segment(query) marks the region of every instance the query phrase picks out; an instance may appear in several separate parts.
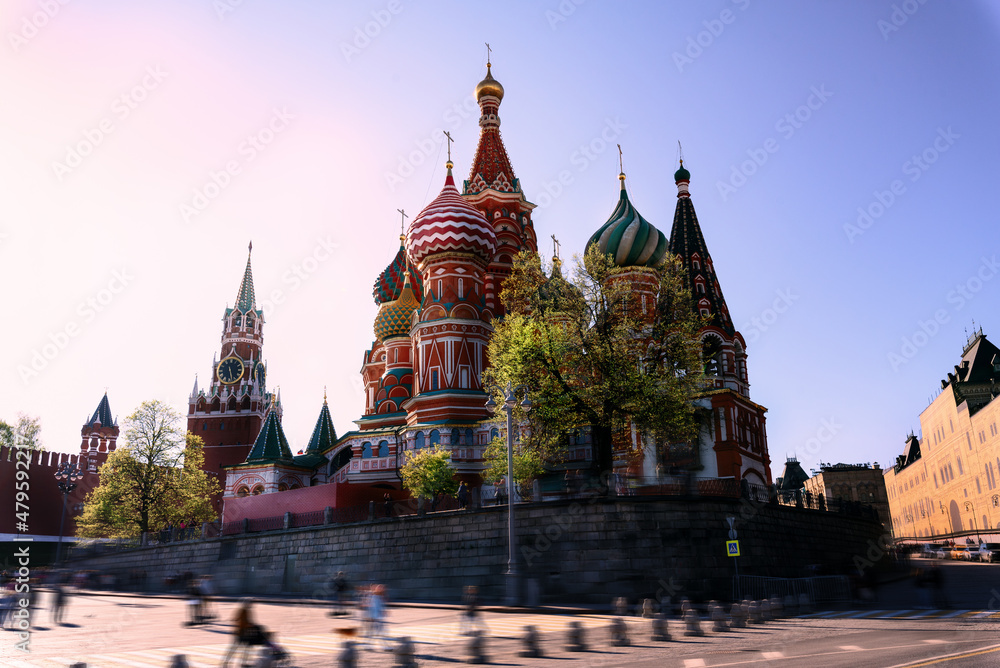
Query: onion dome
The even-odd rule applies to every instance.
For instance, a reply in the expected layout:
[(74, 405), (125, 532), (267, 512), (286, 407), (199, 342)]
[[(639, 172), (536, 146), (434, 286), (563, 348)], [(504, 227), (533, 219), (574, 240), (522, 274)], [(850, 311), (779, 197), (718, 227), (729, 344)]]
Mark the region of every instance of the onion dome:
[(497, 241), (495, 231), (480, 211), (468, 203), (458, 192), (452, 174), (453, 163), (447, 162), (448, 171), (444, 187), (438, 196), (413, 220), (406, 234), (406, 247), (410, 261), (418, 266), (430, 255), (447, 252), (463, 252), (475, 254), (487, 263), (491, 261), (497, 249)]
[(561, 271), (561, 259), (554, 256), (551, 275), (539, 288), (538, 292), (539, 300), (539, 306), (543, 313), (557, 313), (565, 311), (575, 302), (583, 298), (582, 292), (572, 283), (564, 278)]
[(373, 296), (376, 304), (383, 304), (398, 299), (402, 291), (406, 272), (410, 272), (411, 289), (418, 302), (423, 299), (422, 280), (419, 273), (407, 257), (404, 244), (405, 236), (400, 235), (400, 247), (394, 259), (379, 276), (373, 287)]
[(613, 255), (614, 263), (620, 267), (641, 266), (654, 267), (660, 263), (667, 252), (668, 240), (665, 235), (642, 217), (630, 202), (625, 185), (625, 176), (622, 172), (619, 176), (621, 182), (620, 201), (609, 219), (588, 241), (587, 246), (596, 243), (603, 253)]
[(374, 323), (374, 332), (379, 341), (384, 341), (391, 337), (408, 335), (413, 314), (420, 305), (420, 301), (415, 296), (410, 284), (410, 274), (408, 271), (405, 275), (404, 283), (398, 299), (382, 304)]
[(490, 69), (492, 64), (487, 63), (487, 73), (485, 77), (475, 88), (475, 94), (477, 102), (484, 96), (488, 95), (496, 97), (501, 101), (504, 94), (504, 90), (501, 84), (492, 77)]
[(690, 172), (683, 166), (683, 160), (681, 159), (679, 168), (675, 173), (675, 182), (678, 188), (678, 197), (689, 197)]

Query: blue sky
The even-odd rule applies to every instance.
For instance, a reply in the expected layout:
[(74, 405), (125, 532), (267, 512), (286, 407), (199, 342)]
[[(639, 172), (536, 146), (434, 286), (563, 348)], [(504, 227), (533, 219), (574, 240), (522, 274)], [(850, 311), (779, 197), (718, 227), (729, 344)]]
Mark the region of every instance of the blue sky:
[(223, 309), (234, 300), (251, 238), (258, 301), (269, 301), (264, 346), (271, 386), (280, 385), (292, 448), (304, 447), (327, 389), (337, 430), (345, 433), (363, 409), (358, 370), (372, 336), (371, 285), (398, 248), (399, 207), (414, 215), (436, 195), (444, 178), (441, 129), (453, 133), (456, 174), (467, 175), (479, 132), (472, 91), (485, 72), (485, 41), (493, 47), (493, 74), (505, 86), (501, 131), (518, 179), (537, 208), (533, 221), (546, 254), (555, 233), (566, 256), (578, 252), (617, 204), (619, 142), (633, 202), (649, 221), (669, 234), (676, 200), (673, 177), (681, 141), (694, 203), (733, 319), (748, 341), (751, 398), (768, 407), (768, 441), (776, 475), (787, 455), (797, 455), (808, 470), (821, 462), (892, 462), (945, 373), (957, 362), (972, 322), (999, 340), (995, 195), (1000, 11), (986, 2), (668, 2), (348, 3), (207, 0), (137, 3), (109, 0), (67, 3), (10, 0), (0, 21), (0, 147), (0, 269), (9, 323), (1, 335), (0, 417), (11, 421), (19, 410), (42, 418), (44, 444), (55, 450), (76, 450), (81, 426), (107, 387), (113, 410), (122, 418), (145, 399), (159, 398), (183, 411), (195, 374), (207, 381), (219, 342)]

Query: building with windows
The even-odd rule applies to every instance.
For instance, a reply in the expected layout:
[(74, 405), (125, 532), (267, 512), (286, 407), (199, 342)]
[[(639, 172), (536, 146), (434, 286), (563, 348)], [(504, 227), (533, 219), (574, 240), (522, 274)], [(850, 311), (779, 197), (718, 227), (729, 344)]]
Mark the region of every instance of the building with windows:
[(872, 506), (878, 513), (879, 520), (888, 527), (890, 514), (883, 472), (878, 463), (848, 464), (821, 464), (819, 471), (805, 481), (802, 486), (804, 491), (809, 493), (815, 498), (822, 496), (826, 505), (834, 505), (838, 502), (851, 502)]
[(1000, 350), (988, 340), (980, 328), (969, 337), (963, 349), (961, 359), (941, 382), (941, 392), (920, 415), (921, 435), (908, 435), (902, 453), (884, 474), (893, 532), (897, 538), (932, 538), (979, 537), (985, 539), (984, 532), (1000, 533), (1000, 402)]

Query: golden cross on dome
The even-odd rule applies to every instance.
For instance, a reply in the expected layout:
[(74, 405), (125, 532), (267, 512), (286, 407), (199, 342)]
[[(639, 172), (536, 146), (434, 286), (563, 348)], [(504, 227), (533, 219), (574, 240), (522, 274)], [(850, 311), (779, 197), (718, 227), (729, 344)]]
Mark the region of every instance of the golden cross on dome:
[(624, 173), (623, 170), (623, 161), (622, 150), (620, 144), (617, 144), (617, 146), (619, 153), (620, 169), (620, 173)]
[(443, 133), (446, 137), (448, 142), (448, 162), (451, 163), (451, 144), (454, 140), (453, 139), (448, 131), (443, 131)]
[(491, 64), (491, 48), (489, 44), (490, 43), (485, 43), (487, 48), (488, 54), (488, 63), (487, 61), (488, 68)]
[(560, 243), (559, 243), (554, 234), (551, 237), (553, 241), (554, 253), (554, 257), (558, 258), (559, 256)]
[(683, 165), (683, 153), (681, 143), (678, 139), (678, 152), (680, 164)]
[(404, 234), (405, 220), (408, 216), (403, 209), (396, 209), (401, 215), (401, 236), (405, 235)]

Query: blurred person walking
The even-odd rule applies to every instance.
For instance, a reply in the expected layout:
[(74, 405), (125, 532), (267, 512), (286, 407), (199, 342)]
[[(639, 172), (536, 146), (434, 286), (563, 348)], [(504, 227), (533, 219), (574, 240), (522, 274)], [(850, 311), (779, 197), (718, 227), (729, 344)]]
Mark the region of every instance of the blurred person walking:
[(474, 632), (478, 632), (482, 635), (487, 635), (489, 631), (482, 617), (479, 609), (478, 590), (477, 586), (469, 585), (464, 588), (463, 597), (463, 604), (464, 608), (461, 616), (459, 632), (462, 635), (473, 635)]
[(263, 630), (253, 621), (252, 610), (253, 599), (243, 598), (240, 602), (233, 620), (233, 639), (221, 664), (221, 668), (226, 668), (231, 658), (240, 650), (240, 659), (238, 665), (245, 665), (250, 657), (251, 647), (264, 643)]
[(469, 500), (469, 490), (466, 485), (465, 481), (462, 481), (457, 492), (457, 497), (460, 509), (464, 510), (467, 509)]
[(64, 617), (66, 606), (68, 602), (68, 595), (65, 586), (62, 582), (56, 581), (53, 586), (53, 594), (51, 607), (52, 623), (61, 625)]
[(346, 614), (345, 603), (346, 595), (348, 587), (346, 577), (343, 571), (338, 571), (333, 581), (333, 606), (328, 616), (337, 616)]
[(368, 599), (367, 608), (368, 623), (366, 636), (370, 639), (373, 650), (376, 644), (383, 650), (391, 649), (384, 630), (385, 608), (385, 585), (378, 584), (372, 586)]

